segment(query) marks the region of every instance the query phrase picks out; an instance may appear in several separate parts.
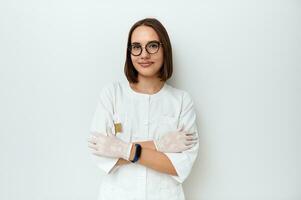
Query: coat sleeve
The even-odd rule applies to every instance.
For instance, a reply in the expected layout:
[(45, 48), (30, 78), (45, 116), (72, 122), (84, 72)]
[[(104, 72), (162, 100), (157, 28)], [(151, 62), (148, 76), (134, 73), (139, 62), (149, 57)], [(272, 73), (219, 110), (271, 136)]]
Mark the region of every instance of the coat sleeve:
[[(109, 132), (113, 133), (114, 132), (113, 127), (114, 127), (113, 120), (114, 98), (114, 89), (113, 85), (109, 85), (104, 87), (100, 93), (97, 104), (92, 121), (90, 127), (90, 134), (92, 134), (96, 132), (99, 133), (105, 134)], [(97, 166), (107, 174), (113, 171), (114, 166), (118, 160), (118, 158), (112, 158), (93, 155), (92, 156), (94, 161), (96, 162)]]
[[(193, 147), (187, 150), (180, 153), (165, 153), (172, 163), (175, 168), (177, 172), (177, 176), (172, 176), (174, 179), (180, 183), (183, 183), (190, 173), (197, 156), (199, 147), (199, 140)], [(193, 102), (190, 96), (187, 92), (184, 92), (183, 99), (182, 107), (179, 122), (179, 126), (183, 126), (184, 127), (184, 131), (186, 131), (190, 133), (195, 132), (198, 136), (198, 133), (196, 121), (196, 115), (194, 107)]]

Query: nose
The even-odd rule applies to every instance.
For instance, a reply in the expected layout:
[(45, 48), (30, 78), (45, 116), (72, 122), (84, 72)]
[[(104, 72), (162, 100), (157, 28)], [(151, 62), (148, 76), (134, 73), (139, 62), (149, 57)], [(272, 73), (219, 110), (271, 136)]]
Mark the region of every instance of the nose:
[(142, 58), (149, 58), (150, 56), (150, 55), (146, 50), (146, 48), (142, 48), (141, 57)]

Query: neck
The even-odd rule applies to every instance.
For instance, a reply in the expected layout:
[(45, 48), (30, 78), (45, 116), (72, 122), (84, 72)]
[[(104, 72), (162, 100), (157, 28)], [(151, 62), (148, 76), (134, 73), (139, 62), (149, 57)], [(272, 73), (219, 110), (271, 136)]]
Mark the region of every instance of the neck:
[(130, 85), (134, 90), (140, 93), (150, 94), (154, 94), (158, 92), (163, 86), (164, 84), (165, 83), (158, 78), (152, 78), (142, 77), (138, 76), (138, 81), (140, 82), (133, 84), (132, 82)]

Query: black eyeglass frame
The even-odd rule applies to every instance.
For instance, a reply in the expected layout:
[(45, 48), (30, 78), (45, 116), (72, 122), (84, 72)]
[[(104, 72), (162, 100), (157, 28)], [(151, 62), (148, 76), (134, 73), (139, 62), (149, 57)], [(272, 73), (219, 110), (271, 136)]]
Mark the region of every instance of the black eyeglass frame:
[[(142, 54), (143, 50), (143, 48), (145, 49), (148, 54), (156, 54), (159, 50), (161, 45), (162, 47), (163, 45), (163, 43), (159, 41), (153, 40), (155, 41), (149, 41), (144, 47), (139, 43), (134, 44), (136, 43), (134, 43), (128, 46), (128, 51), (132, 54), (130, 55), (136, 56), (140, 56)], [(147, 50), (147, 46), (152, 43), (157, 43), (158, 45), (159, 46), (157, 51), (153, 53), (151, 53)], [(140, 48), (141, 46), (140, 53), (136, 55), (132, 53), (132, 52), (131, 48), (136, 45), (139, 44)]]

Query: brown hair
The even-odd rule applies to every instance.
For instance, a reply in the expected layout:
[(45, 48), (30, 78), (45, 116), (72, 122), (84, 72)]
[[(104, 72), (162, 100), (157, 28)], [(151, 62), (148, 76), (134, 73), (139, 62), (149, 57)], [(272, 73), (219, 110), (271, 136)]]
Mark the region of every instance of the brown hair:
[(138, 26), (142, 26), (143, 25), (148, 26), (154, 29), (158, 35), (160, 40), (163, 44), (162, 46), (163, 48), (163, 54), (164, 56), (163, 65), (160, 70), (159, 76), (158, 77), (162, 80), (160, 81), (165, 81), (169, 79), (172, 75), (173, 71), (172, 52), (172, 49), (169, 37), (167, 32), (163, 25), (156, 19), (154, 18), (145, 18), (135, 23), (131, 28), (128, 35), (126, 58), (124, 69), (125, 74), (127, 79), (130, 83), (138, 83), (138, 73), (136, 69), (134, 67), (132, 63), (130, 51), (129, 52), (128, 48), (131, 44), (131, 37), (133, 32)]

